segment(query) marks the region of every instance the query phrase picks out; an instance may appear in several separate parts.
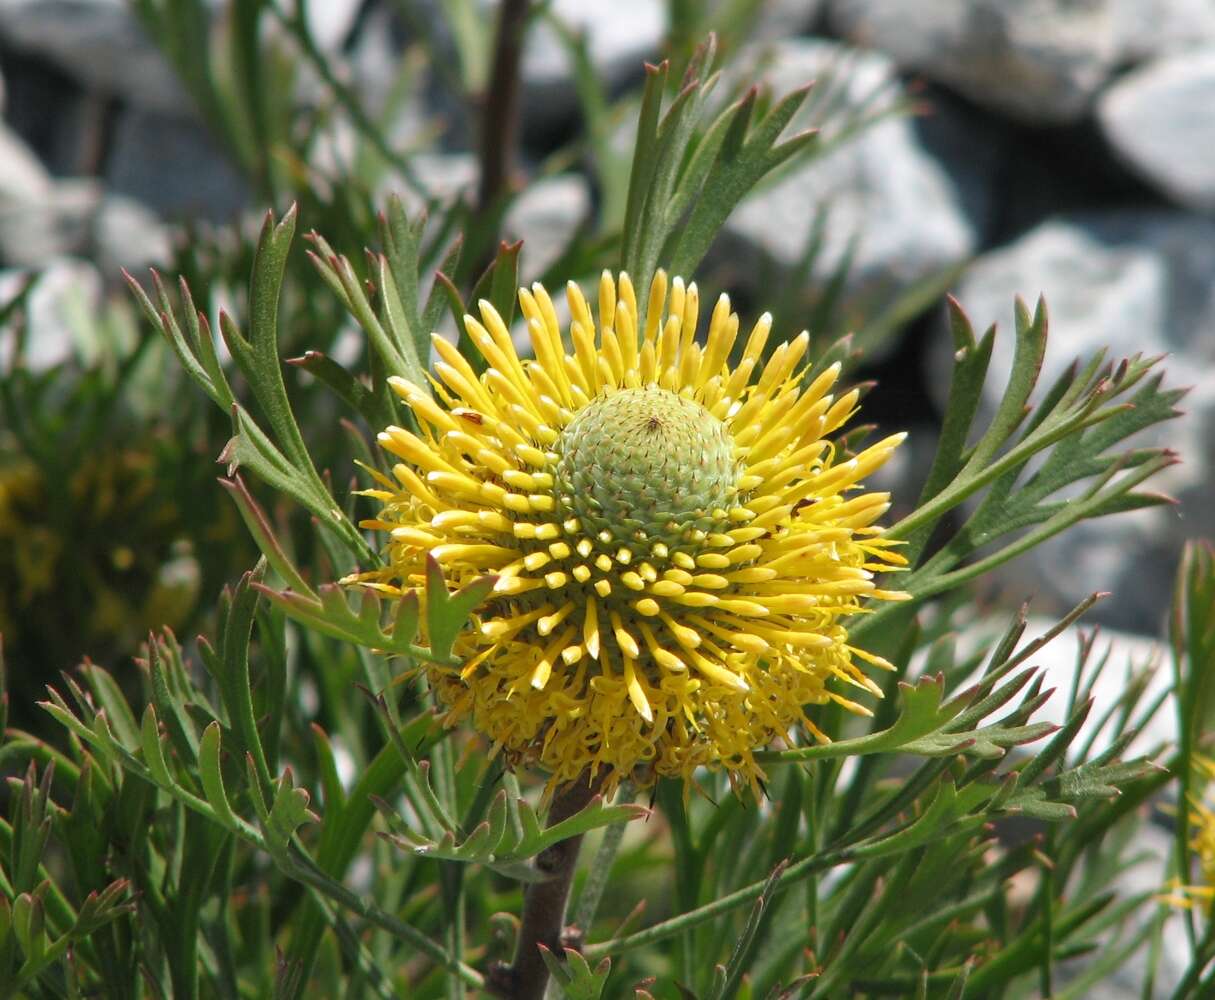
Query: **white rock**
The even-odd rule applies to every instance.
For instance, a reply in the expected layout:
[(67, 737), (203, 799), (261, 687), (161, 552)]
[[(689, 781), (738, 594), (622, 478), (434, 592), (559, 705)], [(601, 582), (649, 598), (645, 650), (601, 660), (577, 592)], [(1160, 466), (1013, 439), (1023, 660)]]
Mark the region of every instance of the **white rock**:
[[(657, 59), (667, 28), (667, 5), (659, 0), (553, 0), (548, 11), (569, 29), (585, 37), (590, 59), (599, 80), (611, 91), (629, 79), (642, 77), (644, 61)], [(575, 113), (578, 106), (573, 84), (573, 70), (566, 46), (546, 18), (541, 18), (528, 34), (522, 56), (521, 69), (524, 85), (522, 116), (528, 130), (542, 130)], [(484, 15), (496, 18), (496, 12)]]
[(591, 195), (585, 178), (579, 175), (561, 175), (539, 180), (528, 186), (510, 207), (503, 221), (504, 239), (524, 240), (521, 256), (520, 284), (539, 278), (560, 256), (591, 209)]
[(1102, 95), (1097, 112), (1104, 133), (1116, 152), (1152, 185), (1182, 205), (1204, 212), (1215, 211), (1215, 44), (1146, 64), (1121, 78)]
[[(901, 117), (887, 118), (748, 197), (729, 218), (713, 262), (734, 257), (744, 272), (753, 270), (757, 250), (788, 267), (803, 257), (819, 210), (827, 211), (825, 239), (812, 272), (820, 282), (830, 277), (846, 254), (854, 250), (848, 288), (853, 292), (904, 286), (972, 253), (977, 239), (975, 227), (964, 212), (960, 191), (946, 170), (920, 144), (911, 120)], [(883, 88), (897, 97), (898, 83), (892, 61), (877, 53), (854, 51), (827, 41), (789, 40), (753, 50), (753, 58), (766, 51), (773, 57), (762, 77), (779, 96), (818, 78), (819, 83), (785, 134), (791, 134), (810, 125), (821, 125), (824, 142), (832, 143), (848, 116)]]
[[(548, 11), (567, 28), (585, 37), (591, 61), (602, 78), (610, 81), (639, 70), (641, 61), (656, 52), (667, 26), (665, 5), (655, 0), (554, 0)], [(522, 58), (522, 70), (525, 81), (529, 86), (565, 86), (573, 78), (565, 46), (551, 26), (541, 21), (528, 36)]]
[(1110, 0), (1111, 9), (1117, 25), (1123, 59), (1132, 63), (1180, 51), (1199, 45), (1215, 42), (1215, 5), (1208, 0)]
[(168, 232), (157, 216), (139, 202), (121, 195), (108, 194), (104, 197), (93, 221), (92, 244), (92, 257), (106, 278), (118, 279), (121, 269), (134, 273), (149, 267), (163, 267), (171, 261), (172, 247)]
[[(1143, 488), (1161, 490), (1179, 498), (1181, 506), (1149, 509), (1082, 523), (999, 570), (991, 577), (1016, 599), (1037, 592), (1060, 611), (1095, 590), (1111, 590), (1114, 596), (1093, 611), (1094, 619), (1145, 632), (1156, 632), (1169, 603), (1175, 564), (1184, 539), (1215, 533), (1215, 509), (1209, 501), (1215, 486), (1215, 380), (1200, 377), (1215, 365), (1215, 284), (1215, 223), (1173, 212), (1110, 212), (1059, 218), (1044, 223), (1011, 245), (980, 257), (961, 282), (957, 295), (978, 330), (998, 319), (1000, 326), (984, 396), (984, 411), (989, 417), (1002, 397), (1012, 357), (1012, 302), (1017, 293), (1031, 301), (1042, 292), (1048, 304), (1051, 337), (1040, 383), (1048, 387), (1075, 357), (1087, 358), (1106, 345), (1111, 358), (1165, 353), (1166, 386), (1197, 385), (1180, 405), (1186, 416), (1155, 427), (1133, 439), (1134, 446), (1168, 446), (1183, 459)], [(947, 388), (948, 334), (943, 329), (930, 385)]]
[(49, 173), (25, 142), (4, 123), (0, 121), (0, 206), (13, 201), (27, 201), (45, 197), (52, 187), (52, 181)]
[(1036, 123), (1060, 123), (1077, 120), (1086, 113), (1094, 96), (1120, 60), (1126, 38), (1107, 0), (944, 0), (914, 4), (899, 0), (831, 0), (830, 17), (833, 28), (854, 42), (872, 46), (889, 54), (903, 67), (950, 86), (980, 104), (1019, 119)]
[[(479, 170), (476, 156), (470, 153), (421, 153), (411, 158), (410, 164), (418, 180), (432, 197), (444, 203), (452, 202), (461, 196), (471, 196), (478, 181)], [(408, 212), (412, 214), (423, 208), (425, 203), (423, 198), (397, 175), (391, 173), (383, 179), (377, 190), (378, 198), (381, 204), (392, 193), (399, 194)]]
[(750, 37), (761, 40), (777, 40), (810, 33), (821, 15), (825, 5), (825, 0), (768, 0), (758, 5), (755, 21)]
[[(363, 4), (361, 0), (329, 0), (319, 3), (314, 1), (307, 4), (305, 11), (308, 29), (313, 39), (321, 50), (327, 52), (335, 51), (342, 46), (349, 36)], [(298, 7), (299, 0), (287, 0), (282, 5), (293, 13)]]
[(55, 181), (37, 198), (0, 198), (0, 257), (7, 266), (36, 267), (55, 257), (85, 253), (89, 247), (93, 220), (102, 202), (102, 188), (95, 181), (84, 179)]
[[(86, 345), (81, 343), (81, 334), (100, 310), (103, 292), (102, 278), (96, 269), (84, 261), (68, 258), (61, 258), (51, 262), (41, 270), (26, 302), (26, 334), (24, 364), (31, 371), (38, 372), (75, 359)], [(0, 269), (0, 303), (6, 303), (21, 289), (29, 274), (27, 269)]]

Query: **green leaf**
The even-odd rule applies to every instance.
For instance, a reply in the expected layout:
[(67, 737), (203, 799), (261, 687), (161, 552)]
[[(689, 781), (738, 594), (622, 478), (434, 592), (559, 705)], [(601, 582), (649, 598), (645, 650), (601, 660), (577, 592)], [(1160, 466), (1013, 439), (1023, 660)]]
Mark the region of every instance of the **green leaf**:
[(265, 823), (265, 831), (272, 853), (277, 848), (282, 851), (301, 825), (319, 822), (319, 817), (309, 809), (310, 795), (306, 789), (295, 787), (291, 769), (287, 768), (273, 784), (274, 796), (268, 818)]
[(523, 247), (523, 240), (512, 244), (502, 241), (488, 268), (475, 285), (469, 297), (470, 301), (480, 304), (482, 300), (488, 301), (502, 318), (508, 330), (514, 320), (518, 291), (518, 265), (520, 252)]
[(141, 729), (141, 745), (145, 762), (155, 782), (163, 787), (173, 786), (174, 782), (164, 757), (160, 739), (159, 726), (154, 705), (150, 704), (145, 709)]
[(870, 735), (784, 751), (770, 751), (756, 754), (756, 760), (762, 764), (806, 761), (875, 753), (885, 753), (903, 749), (908, 743), (926, 737), (943, 728), (962, 710), (962, 704), (955, 700), (944, 704), (944, 676), (922, 677), (914, 684), (900, 682), (898, 686), (902, 697), (902, 706), (896, 721), (890, 728)]
[(207, 800), (211, 806), (218, 820), (226, 827), (235, 830), (239, 823), (229, 803), (223, 780), (220, 756), (221, 742), (219, 722), (212, 721), (204, 730), (199, 749), (199, 774)]
[(523, 799), (516, 801), (522, 828), (519, 832), (508, 821), (507, 793), (503, 789), (493, 799), (486, 818), (460, 842), (451, 830), (437, 840), (425, 837), (414, 830), (384, 802), (377, 803), (390, 826), (390, 832), (380, 835), (399, 848), (417, 855), (461, 862), (482, 864), (510, 877), (527, 881), (541, 880), (544, 876), (526, 862), (554, 844), (599, 828), (649, 817), (651, 810), (635, 804), (605, 805), (601, 795), (594, 796), (588, 805), (563, 821), (544, 828), (530, 805)]
[(392, 422), (391, 414), (385, 412), (375, 394), (361, 381), (336, 362), (321, 352), (309, 350), (299, 357), (287, 359), (286, 363), (308, 372), (328, 387), (349, 407), (357, 413), (373, 428), (385, 426)]
[(419, 608), (417, 597), (407, 594), (389, 603), (394, 620), (385, 623), (383, 602), (376, 591), (364, 588), (355, 597), (351, 589), (339, 584), (323, 584), (314, 590), (309, 586), (275, 537), (267, 516), (238, 476), (224, 484), (271, 567), (289, 586), (280, 590), (251, 578), (250, 590), (266, 597), (272, 606), (282, 611), (286, 616), (321, 634), (420, 662), (455, 665), (450, 648), (472, 612), (492, 590), (496, 577), (487, 576), (475, 579), (458, 592), (450, 594), (438, 563), (428, 564), (426, 609), (430, 647), (418, 646)]
[[(954, 304), (951, 324), (959, 347), (941, 447), (929, 475), (929, 482), (917, 510), (889, 529), (886, 536), (906, 540), (912, 571), (897, 581), (916, 603), (959, 587), (1085, 519), (1170, 502), (1167, 497), (1137, 490), (1140, 485), (1176, 460), (1167, 449), (1116, 449), (1131, 435), (1174, 416), (1182, 391), (1162, 388), (1159, 374), (1152, 372), (1159, 359), (1129, 358), (1116, 366), (1104, 364), (1102, 354), (1063, 375), (1032, 410), (1026, 405), (1036, 384), (1046, 341), (1046, 310), (1041, 301), (1032, 318), (1024, 304), (1018, 300), (1015, 361), (1001, 405), (977, 445), (965, 448), (991, 349), (991, 332), (976, 344), (969, 322)], [(928, 559), (915, 566), (928, 539), (945, 514), (985, 489), (981, 500), (959, 530)], [(852, 630), (852, 641), (861, 642), (895, 612), (888, 607), (876, 610)], [(1077, 497), (1075, 484), (1086, 484)]]
[(564, 961), (558, 960), (544, 943), (539, 943), (539, 948), (544, 962), (560, 995), (566, 1000), (600, 1000), (610, 974), (611, 960), (606, 956), (592, 969), (588, 962), (576, 949), (564, 947)]
[(754, 952), (754, 945), (762, 927), (771, 923), (764, 919), (781, 876), (789, 863), (787, 859), (776, 865), (766, 881), (764, 889), (756, 900), (741, 934), (738, 939), (728, 964), (716, 967), (711, 990), (705, 1000), (726, 1000), (737, 995), (742, 976), (748, 967)]
[(427, 632), (431, 646), (429, 656), (438, 661), (448, 661), (451, 657), (451, 649), (457, 635), (467, 622), (473, 610), (482, 603), (492, 591), (497, 581), (497, 577), (485, 576), (477, 578), (453, 594), (449, 593), (440, 565), (433, 555), (427, 554), (427, 583), (426, 600)]

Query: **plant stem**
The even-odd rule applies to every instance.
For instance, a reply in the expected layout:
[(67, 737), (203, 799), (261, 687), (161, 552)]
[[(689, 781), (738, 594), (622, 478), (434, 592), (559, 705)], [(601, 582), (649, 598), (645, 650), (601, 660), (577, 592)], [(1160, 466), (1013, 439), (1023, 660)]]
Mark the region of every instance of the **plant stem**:
[[(479, 158), (480, 172), (477, 200), (478, 214), (485, 218), (494, 218), (501, 197), (508, 187), (514, 161), (520, 101), (520, 63), (525, 24), (530, 11), (530, 0), (502, 0), (494, 43), (493, 61), (489, 83), (483, 98)], [(487, 266), (496, 246), (498, 225), (494, 223), (477, 252), (486, 256), (483, 264)]]
[[(587, 935), (606, 887), (612, 864), (624, 835), (626, 823), (622, 822), (607, 828), (597, 851), (576, 908), (573, 924), (583, 935)], [(634, 786), (627, 778), (619, 787), (615, 801), (620, 805), (630, 801), (634, 793)]]
[[(566, 903), (582, 840), (581, 835), (558, 842), (541, 852), (535, 860), (536, 869), (546, 877), (544, 881), (533, 883), (526, 890), (518, 942), (513, 964), (509, 968), (500, 966), (491, 972), (488, 983), (499, 995), (512, 1000), (543, 1000), (549, 974), (539, 946), (543, 945), (556, 955), (560, 955)], [(596, 792), (599, 783), (584, 775), (556, 793), (547, 818), (547, 826), (551, 827), (574, 815), (586, 807)]]

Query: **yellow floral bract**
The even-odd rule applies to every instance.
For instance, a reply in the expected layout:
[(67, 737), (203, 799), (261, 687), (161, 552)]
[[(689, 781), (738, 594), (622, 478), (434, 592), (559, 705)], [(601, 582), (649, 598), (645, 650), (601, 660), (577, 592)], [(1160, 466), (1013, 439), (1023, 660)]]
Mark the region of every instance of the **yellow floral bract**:
[(465, 317), (467, 332), (488, 366), (479, 376), (455, 348), (437, 336), (434, 392), (394, 377), (391, 388), (411, 407), (419, 432), (391, 426), (379, 435), (380, 446), (402, 461), (370, 493), (384, 506), (366, 526), (390, 533), (387, 567), (354, 579), (391, 594), (422, 585), (428, 551), (457, 586), (485, 572), (498, 575), (496, 590), (456, 645), (463, 669), (429, 668), (450, 724), (466, 719), (517, 760), (539, 763), (557, 784), (591, 769), (610, 785), (630, 773), (688, 776), (699, 765), (719, 766), (754, 784), (762, 775), (752, 753), (800, 727), (822, 740), (802, 706), (834, 701), (858, 713), (869, 711), (843, 694), (849, 687), (881, 695), (855, 661), (888, 667), (884, 660), (848, 646), (845, 622), (869, 598), (899, 599), (900, 593), (876, 589), (873, 576), (902, 562), (874, 523), (889, 507), (886, 493), (850, 493), (888, 458), (903, 436), (891, 436), (844, 460), (829, 439), (855, 413), (858, 392), (832, 396), (838, 365), (808, 380), (803, 376), (808, 333), (778, 346), (763, 360), (772, 320), (763, 314), (738, 349), (739, 320), (723, 294), (713, 310), (704, 343), (697, 341), (698, 289), (658, 272), (640, 330), (635, 291), (626, 275), (601, 277), (596, 316), (577, 285), (568, 285), (569, 342), (563, 341), (554, 304), (539, 284), (518, 293), (535, 359), (520, 360), (504, 321), (487, 301), (479, 303), (480, 319)]

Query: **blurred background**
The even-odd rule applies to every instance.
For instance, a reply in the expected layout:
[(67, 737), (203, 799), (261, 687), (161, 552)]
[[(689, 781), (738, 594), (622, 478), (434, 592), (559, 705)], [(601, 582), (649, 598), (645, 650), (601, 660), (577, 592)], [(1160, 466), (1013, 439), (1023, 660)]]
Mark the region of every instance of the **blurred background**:
[[(677, 77), (696, 44), (714, 29), (728, 68), (717, 88), (723, 101), (759, 80), (778, 93), (819, 81), (796, 127), (822, 126), (822, 155), (799, 161), (741, 205), (697, 277), (704, 295), (729, 290), (745, 317), (769, 309), (784, 336), (808, 327), (822, 347), (849, 331), (867, 352), (853, 377), (879, 380), (864, 409), (867, 418), (913, 434), (885, 481), (905, 513), (931, 456), (952, 352), (941, 303), (952, 291), (979, 328), (1001, 324), (987, 403), (995, 407), (1011, 355), (1013, 295), (1047, 296), (1052, 324), (1047, 380), (1075, 358), (1110, 344), (1112, 356), (1169, 353), (1173, 381), (1192, 385), (1187, 418), (1167, 425), (1162, 439), (1182, 456), (1161, 483), (1180, 503), (1082, 526), (998, 572), (981, 590), (991, 606), (1014, 606), (1034, 594), (1034, 612), (1056, 614), (1098, 588), (1114, 592), (1091, 617), (1126, 634), (1159, 635), (1182, 539), (1215, 534), (1215, 5), (1206, 0), (716, 0), (560, 0), (532, 6), (522, 27), (516, 134), (491, 60), (498, 5), (480, 0), (0, 0), (0, 619), (13, 685), (34, 692), (86, 655), (118, 667), (159, 624), (192, 634), (218, 591), (256, 558), (230, 503), (214, 483), (228, 421), (182, 377), (176, 360), (135, 312), (120, 270), (186, 275), (204, 311), (239, 310), (261, 214), (300, 201), (302, 223), (354, 258), (375, 239), (375, 216), (391, 192), (430, 212), (434, 270), (446, 238), (524, 240), (519, 278), (590, 278), (614, 263), (644, 62), (670, 58)], [(284, 357), (315, 349), (357, 369), (362, 342), (297, 248), (283, 312)], [(288, 381), (308, 418), (305, 436), (343, 491), (366, 430), (339, 421), (331, 399), (303, 372)], [(485, 179), (487, 133), (511, 148), (492, 157), (505, 180)]]

